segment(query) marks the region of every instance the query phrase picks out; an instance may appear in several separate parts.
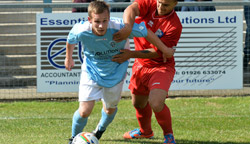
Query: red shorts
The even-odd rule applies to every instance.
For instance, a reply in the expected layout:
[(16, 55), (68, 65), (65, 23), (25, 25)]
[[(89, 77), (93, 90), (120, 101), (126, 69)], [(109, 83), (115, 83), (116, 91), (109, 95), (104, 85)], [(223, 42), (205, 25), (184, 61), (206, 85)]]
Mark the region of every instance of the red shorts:
[(132, 94), (139, 95), (149, 95), (150, 91), (153, 89), (164, 89), (167, 93), (169, 89), (174, 77), (175, 73), (175, 68), (169, 66), (153, 67), (152, 68), (146, 67), (142, 67), (142, 65), (138, 62), (135, 61), (135, 62), (132, 68), (132, 76), (130, 80), (129, 89), (130, 89)]

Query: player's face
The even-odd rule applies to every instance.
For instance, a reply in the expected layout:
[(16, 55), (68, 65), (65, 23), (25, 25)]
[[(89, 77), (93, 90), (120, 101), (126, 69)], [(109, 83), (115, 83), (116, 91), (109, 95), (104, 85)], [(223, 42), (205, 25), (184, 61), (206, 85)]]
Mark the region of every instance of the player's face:
[(98, 14), (92, 13), (90, 18), (89, 16), (88, 19), (91, 24), (92, 22), (92, 30), (94, 34), (98, 36), (102, 36), (105, 35), (106, 31), (107, 33), (107, 29), (110, 18), (108, 11), (107, 10), (103, 12), (104, 13)]
[(157, 9), (158, 15), (166, 15), (172, 12), (172, 11), (175, 7), (177, 5), (177, 1), (175, 0), (157, 0)]

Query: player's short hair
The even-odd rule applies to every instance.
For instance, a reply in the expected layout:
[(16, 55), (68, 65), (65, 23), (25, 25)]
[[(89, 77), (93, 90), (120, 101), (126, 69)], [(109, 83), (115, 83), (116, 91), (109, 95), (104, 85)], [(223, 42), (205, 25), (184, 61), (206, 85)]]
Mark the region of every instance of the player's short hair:
[(93, 1), (89, 4), (88, 9), (88, 15), (89, 17), (93, 16), (91, 15), (92, 13), (99, 14), (100, 14), (107, 10), (108, 13), (110, 14), (109, 6), (106, 2), (102, 1)]

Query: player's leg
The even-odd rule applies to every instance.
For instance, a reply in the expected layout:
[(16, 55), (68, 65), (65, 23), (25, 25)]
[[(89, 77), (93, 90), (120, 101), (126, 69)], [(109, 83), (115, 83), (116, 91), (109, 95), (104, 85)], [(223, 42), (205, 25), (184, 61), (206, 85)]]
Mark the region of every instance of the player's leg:
[(151, 126), (152, 109), (151, 108), (148, 102), (148, 96), (140, 95), (136, 95), (132, 94), (132, 101), (134, 108), (135, 106), (137, 120), (140, 128), (140, 132), (146, 137), (151, 137), (153, 136), (153, 132)]
[[(102, 96), (102, 88), (101, 88), (92, 80), (86, 80), (87, 79), (86, 76), (84, 81), (83, 79), (81, 82), (79, 88), (79, 102), (80, 102), (78, 111), (76, 111), (73, 117), (72, 128), (72, 134), (73, 138), (75, 136), (82, 131), (87, 122), (87, 119), (88, 117), (91, 113), (95, 103), (95, 101), (100, 100)], [(83, 70), (82, 73), (83, 75)]]
[(72, 135), (70, 139), (69, 140), (69, 144), (71, 144), (73, 140), (74, 137), (78, 134), (82, 132), (87, 123), (88, 119), (88, 117), (91, 113), (93, 109), (95, 102), (96, 101), (84, 101), (79, 103), (79, 107), (75, 112), (72, 119)]
[(150, 92), (149, 101), (149, 102), (154, 112), (156, 119), (158, 123), (161, 127), (163, 131), (164, 139), (165, 137), (164, 143), (170, 144), (171, 143), (175, 144), (174, 136), (173, 138), (172, 122), (170, 110), (166, 104), (164, 103), (165, 101), (166, 95), (167, 97), (167, 92), (164, 90), (158, 89), (154, 89)]
[(151, 122), (152, 110), (148, 102), (148, 96), (142, 95), (137, 95), (131, 94), (132, 96), (132, 102), (134, 107), (136, 111), (136, 115), (138, 122), (140, 128), (139, 129), (135, 129), (131, 131), (125, 133), (123, 137), (126, 139), (141, 138), (153, 138), (154, 135), (151, 126)]
[(114, 119), (117, 112), (117, 108), (111, 108), (107, 110), (104, 108), (103, 107), (101, 114), (102, 112), (102, 116), (96, 128), (93, 132), (95, 136), (99, 139), (100, 139), (102, 135), (106, 130), (106, 129), (108, 126), (113, 120)]
[(158, 70), (153, 73), (149, 83), (150, 83), (151, 87), (150, 85), (149, 103), (154, 112), (156, 119), (158, 123), (161, 127), (163, 131), (164, 139), (165, 137), (165, 142), (163, 143), (175, 143), (174, 137), (173, 136), (172, 123), (170, 110), (166, 104), (165, 105), (165, 100), (168, 94), (168, 91), (169, 89), (174, 76), (175, 70), (170, 68), (168, 69), (160, 69), (158, 72)]
[(100, 139), (102, 135), (105, 131), (108, 126), (114, 119), (117, 112), (117, 106), (121, 98), (121, 94), (123, 83), (124, 82), (121, 82), (115, 86), (111, 88), (103, 88), (103, 97), (102, 101), (103, 103), (102, 116), (96, 128), (93, 132), (98, 139)]
[(170, 111), (166, 104), (165, 105), (165, 101), (167, 94), (168, 93), (164, 90), (160, 89), (152, 89), (149, 96), (149, 103), (155, 114), (157, 120), (159, 124), (162, 128), (164, 132), (164, 135), (169, 133), (173, 133), (172, 129), (171, 116)]
[(130, 81), (129, 89), (131, 90), (132, 102), (133, 105), (136, 111), (136, 115), (140, 128), (141, 129), (135, 129), (125, 133), (123, 136), (125, 139), (142, 138), (153, 138), (153, 132), (151, 126), (151, 120), (152, 112), (151, 108), (148, 103), (148, 100), (149, 90), (146, 86), (148, 82), (147, 68), (143, 68), (139, 63), (135, 61), (135, 62), (132, 69), (133, 72)]
[(79, 133), (82, 132), (84, 127), (86, 126), (88, 117), (91, 113), (93, 109), (95, 102), (96, 101), (101, 99), (102, 95), (102, 88), (97, 85), (97, 83), (90, 79), (89, 78), (87, 72), (84, 70), (82, 70), (80, 83), (79, 88), (79, 109), (74, 113), (72, 123), (72, 136), (69, 141), (69, 144), (71, 144), (72, 139)]
[(93, 109), (95, 102), (96, 101), (87, 101), (85, 102), (80, 102), (79, 107), (79, 109), (75, 111), (74, 116), (73, 114), (72, 127), (72, 137), (73, 137), (82, 132), (84, 127), (85, 127), (87, 123), (88, 117), (91, 113)]

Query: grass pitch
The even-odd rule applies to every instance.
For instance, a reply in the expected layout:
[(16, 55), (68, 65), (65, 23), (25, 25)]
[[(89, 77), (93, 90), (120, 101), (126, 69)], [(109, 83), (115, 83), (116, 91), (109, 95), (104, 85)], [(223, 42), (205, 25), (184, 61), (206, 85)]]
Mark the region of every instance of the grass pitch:
[[(229, 143), (234, 144), (250, 144), (250, 97), (227, 97), (225, 98), (184, 98), (168, 99), (166, 102), (171, 110), (173, 127), (175, 137), (177, 144), (225, 144)], [(78, 107), (78, 102), (43, 102), (33, 101), (31, 102), (14, 102), (0, 103), (0, 144), (67, 144), (71, 133), (71, 124), (73, 113)], [(124, 99), (119, 103), (117, 116), (111, 125), (107, 129), (100, 141), (100, 144), (158, 144), (163, 143), (162, 131), (154, 117), (152, 117), (152, 127), (154, 131), (155, 138), (151, 140), (143, 139), (131, 140), (129, 141), (122, 138), (123, 133), (138, 127), (137, 121), (135, 115), (135, 111), (131, 103), (131, 100)], [(93, 111), (84, 130), (90, 132), (94, 130), (100, 118), (102, 105), (101, 102), (97, 102)]]

